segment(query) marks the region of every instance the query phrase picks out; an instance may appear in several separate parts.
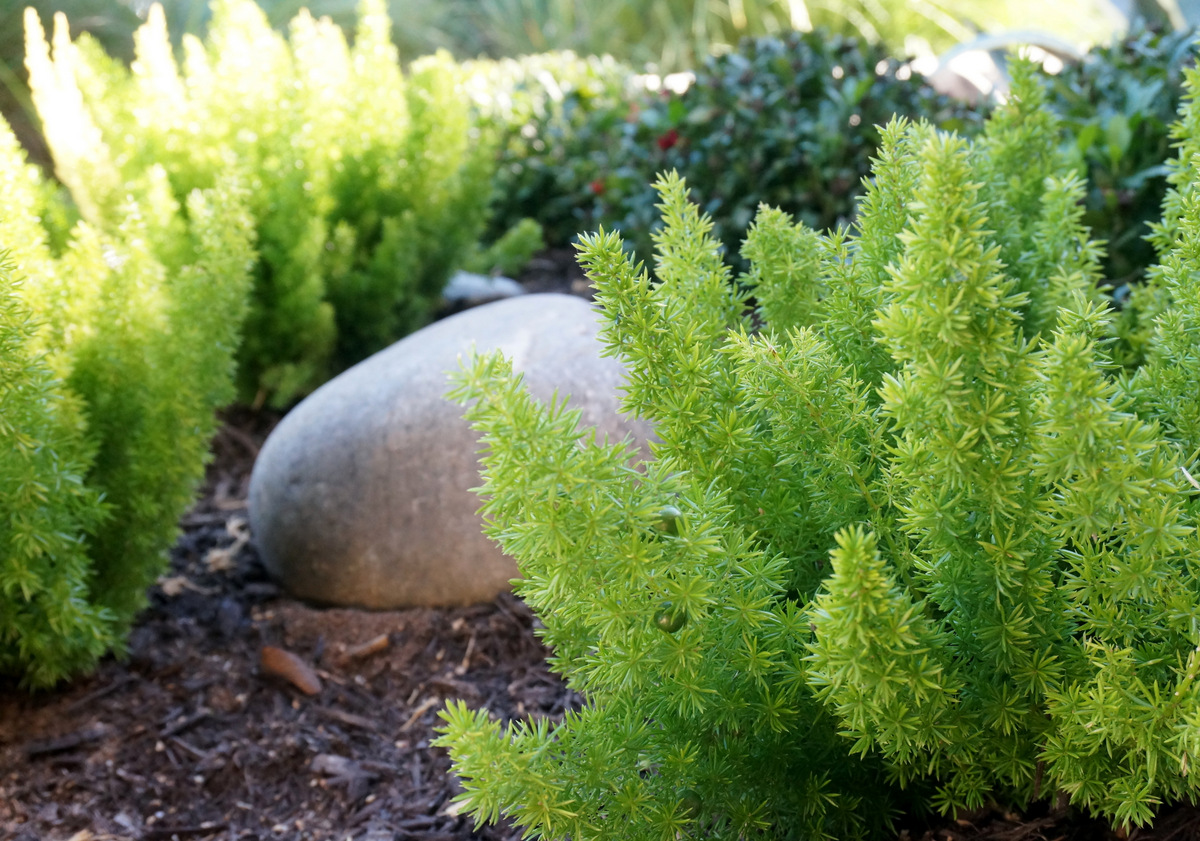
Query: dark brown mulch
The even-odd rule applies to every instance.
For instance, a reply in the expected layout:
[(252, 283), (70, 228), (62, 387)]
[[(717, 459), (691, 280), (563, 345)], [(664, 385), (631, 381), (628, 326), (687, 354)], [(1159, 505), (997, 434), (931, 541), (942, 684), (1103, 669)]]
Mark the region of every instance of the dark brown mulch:
[[(36, 841), (326, 839), (361, 841), (439, 841), (519, 838), (508, 824), (474, 830), (468, 817), (456, 814), (450, 801), (457, 790), (444, 751), (430, 747), (439, 708), (454, 697), (488, 709), (501, 721), (533, 716), (559, 717), (582, 701), (547, 670), (531, 612), (511, 595), (471, 608), (382, 612), (311, 608), (288, 598), (268, 579), (247, 536), (245, 498), (252, 460), (277, 417), (235, 410), (214, 442), (215, 457), (201, 501), (184, 519), (169, 571), (151, 591), (151, 602), (132, 634), (126, 660), (106, 659), (93, 675), (53, 691), (34, 695), (0, 684), (0, 841)], [(1102, 826), (1067, 815), (986, 815), (929, 829), (913, 827), (903, 837), (933, 841), (1021, 841), (1114, 838)], [(321, 682), (312, 696), (263, 667), (264, 645), (288, 651)], [(1153, 832), (1135, 832), (1130, 838), (1165, 841), (1200, 838), (1197, 811), (1178, 809), (1162, 815)], [(545, 256), (544, 287), (523, 275), (529, 290), (585, 294), (564, 270), (573, 260), (568, 252)]]
[(577, 295), (592, 300), (594, 289), (576, 259), (578, 253), (575, 248), (567, 246), (546, 249), (533, 257), (517, 278), (526, 291), (531, 293), (554, 292)]
[[(107, 659), (93, 676), (51, 692), (29, 695), (10, 686), (0, 690), (0, 839), (295, 839), (517, 838), (509, 827), (490, 827), (473, 834), (469, 818), (455, 814), (450, 799), (455, 791), (444, 752), (430, 747), (438, 711), (453, 697), (486, 707), (502, 720), (531, 716), (559, 717), (580, 700), (548, 671), (529, 609), (508, 594), (489, 604), (460, 609), (381, 612), (314, 609), (281, 596), (246, 537), (246, 489), (252, 458), (270, 425), (261, 416), (234, 416), (216, 440), (217, 455), (202, 502), (183, 520), (184, 532), (172, 554), (171, 569), (151, 591), (151, 602), (131, 636), (127, 660)], [(260, 662), (263, 645), (280, 647), (314, 667), (323, 687), (313, 696), (265, 672)]]

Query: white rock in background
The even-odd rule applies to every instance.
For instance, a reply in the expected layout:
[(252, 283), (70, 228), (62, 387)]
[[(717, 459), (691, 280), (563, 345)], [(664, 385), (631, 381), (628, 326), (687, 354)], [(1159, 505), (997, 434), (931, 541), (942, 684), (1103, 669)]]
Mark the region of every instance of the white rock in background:
[(449, 307), (465, 308), (493, 301), (519, 296), (525, 294), (524, 288), (515, 280), (501, 276), (489, 276), (460, 271), (453, 274), (442, 292), (443, 303)]
[(481, 499), (468, 489), (478, 486), (477, 436), (462, 418), (462, 408), (445, 399), (449, 375), (471, 351), (499, 349), (509, 356), (535, 398), (546, 401), (556, 389), (583, 411), (582, 423), (618, 440), (631, 433), (643, 444), (651, 432), (648, 424), (619, 416), (617, 390), (624, 378), (620, 362), (599, 356), (597, 315), (586, 301), (571, 295), (539, 294), (509, 299), (463, 312), (418, 331), (326, 383), (289, 413), (269, 437), (257, 460), (251, 480), (249, 502), (252, 531), (265, 565), (293, 595), (321, 603), (376, 608), (461, 605), (490, 600), (517, 576), (516, 565), (482, 534)]

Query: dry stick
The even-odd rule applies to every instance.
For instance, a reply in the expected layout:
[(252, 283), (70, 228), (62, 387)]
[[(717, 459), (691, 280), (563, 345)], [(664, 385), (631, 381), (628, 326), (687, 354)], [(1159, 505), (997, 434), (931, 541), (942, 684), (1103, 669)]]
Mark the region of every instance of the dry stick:
[(374, 772), (379, 776), (388, 777), (394, 777), (396, 773), (396, 768), (389, 763), (372, 760), (364, 760), (358, 762), (359, 766), (366, 770)]
[(349, 824), (349, 828), (355, 828), (362, 825), (371, 817), (381, 810), (387, 800), (380, 798), (364, 805), (352, 818)]
[(378, 729), (375, 722), (365, 717), (357, 715), (334, 708), (326, 707), (316, 707), (314, 711), (319, 715), (349, 725), (365, 729), (373, 732)]
[(477, 636), (475, 632), (472, 632), (463, 658), (456, 672), (459, 675), (463, 674), (469, 669), (470, 660), (476, 645)]
[(146, 778), (138, 774), (128, 771), (123, 768), (117, 768), (114, 773), (118, 778), (140, 787), (145, 787), (147, 783)]
[(397, 822), (397, 826), (404, 831), (413, 832), (429, 829), (433, 827), (439, 822), (436, 816), (424, 815), (417, 815), (412, 817), (402, 819)]
[(159, 738), (164, 739), (174, 736), (190, 728), (199, 722), (211, 716), (211, 711), (206, 708), (201, 708), (191, 715), (185, 717), (174, 724), (167, 727), (159, 733)]
[(1031, 838), (1044, 838), (1045, 836), (1040, 834), (1040, 830), (1054, 826), (1056, 819), (1052, 817), (1045, 817), (1036, 820), (1022, 823), (1010, 830), (998, 832), (994, 836), (995, 841), (1024, 841)]
[(228, 823), (219, 823), (208, 825), (177, 827), (157, 827), (144, 829), (141, 838), (146, 839), (169, 839), (173, 836), (185, 836), (210, 835), (225, 831), (228, 827)]
[(177, 736), (170, 737), (171, 742), (180, 747), (198, 759), (205, 760), (210, 758), (210, 754), (199, 749)]
[(115, 692), (120, 689), (136, 681), (136, 677), (126, 674), (105, 686), (93, 691), (71, 703), (66, 708), (64, 712), (71, 713), (88, 706), (92, 703)]
[(364, 643), (352, 647), (346, 650), (343, 656), (347, 659), (354, 659), (363, 658), (385, 650), (390, 645), (390, 639), (388, 634), (382, 634)]
[(345, 687), (347, 686), (347, 680), (335, 674), (319, 668), (313, 669), (322, 680), (327, 680), (340, 686)]
[(1173, 841), (1177, 838), (1186, 834), (1188, 838), (1193, 838), (1197, 837), (1196, 831), (1200, 822), (1193, 818), (1185, 822), (1180, 826), (1171, 831), (1170, 833), (1161, 839), (1161, 841)]
[(31, 744), (25, 748), (25, 756), (29, 758), (66, 751), (103, 738), (105, 731), (103, 727), (91, 727), (71, 733), (61, 737)]
[(434, 697), (430, 697), (425, 700), (412, 714), (406, 722), (400, 727), (399, 732), (407, 732), (425, 712), (438, 703), (438, 699)]

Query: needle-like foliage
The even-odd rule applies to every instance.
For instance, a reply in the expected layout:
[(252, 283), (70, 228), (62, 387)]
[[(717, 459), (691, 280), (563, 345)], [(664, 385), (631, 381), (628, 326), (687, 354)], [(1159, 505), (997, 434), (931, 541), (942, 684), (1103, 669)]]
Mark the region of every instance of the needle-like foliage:
[(444, 284), (481, 232), (490, 195), (492, 143), (474, 130), (461, 69), (445, 53), (417, 60), (406, 75), (400, 69), (383, 0), (364, 0), (352, 48), (337, 25), (303, 11), (292, 21), (288, 39), (275, 32), (253, 0), (214, 0), (207, 40), (184, 35), (182, 62), (175, 58), (161, 8), (154, 4), (135, 38), (137, 57), (128, 71), (85, 36), (72, 43), (64, 15), (56, 16), (51, 49), (36, 13), (26, 12), (29, 81), (59, 178), (67, 185), (84, 218), (96, 229), (112, 235), (123, 221), (119, 210), (128, 194), (144, 200), (161, 171), (175, 199), (183, 204), (192, 190), (213, 188), (232, 170), (245, 186), (259, 251), (244, 341), (238, 357), (241, 398), (285, 405), (338, 372), (430, 320)]
[[(1011, 97), (974, 142), (898, 120), (889, 125), (854, 229), (818, 234), (764, 207), (742, 249), (751, 266), (740, 287), (731, 283), (708, 228), (673, 175), (659, 181), (665, 227), (658, 238), (657, 283), (625, 256), (615, 235), (585, 237), (581, 256), (597, 286), (605, 345), (628, 365), (625, 409), (655, 422), (654, 458), (640, 463), (628, 446), (595, 443), (559, 405), (535, 405), (499, 356), (467, 363), (453, 392), (484, 437), (484, 508), (490, 534), (522, 565), (518, 591), (541, 617), (555, 667), (588, 703), (559, 722), (499, 724), (456, 703), (446, 711), (443, 737), (465, 786), (462, 802), (482, 820), (508, 813), (532, 835), (559, 838), (849, 838), (878, 831), (907, 796), (951, 814), (995, 802), (1018, 805), (1059, 795), (1124, 827), (1146, 824), (1160, 804), (1200, 796), (1190, 769), (1200, 745), (1200, 594), (1197, 489), (1190, 471), (1200, 445), (1199, 360), (1194, 347), (1200, 316), (1200, 207), (1193, 147), (1200, 142), (1200, 74), (1192, 73), (1178, 134), (1182, 149), (1160, 242), (1165, 297), (1144, 368), (1129, 376), (1109, 356), (1113, 318), (1097, 293), (1100, 253), (1080, 224), (1081, 183), (1072, 173), (1030, 67), (1020, 65)], [(750, 288), (759, 308), (752, 314), (739, 288)]]
[(186, 212), (175, 202), (161, 170), (154, 171), (143, 201), (123, 200), (114, 211), (119, 222), (110, 233), (80, 222), (57, 255), (43, 224), (49, 194), (35, 169), (26, 164), (11, 131), (0, 121), (0, 250), (8, 252), (0, 277), (0, 537), (0, 674), (19, 676), (29, 686), (45, 686), (84, 669), (107, 650), (120, 647), (136, 613), (145, 605), (147, 588), (162, 571), (182, 513), (191, 502), (208, 456), (208, 442), (216, 427), (215, 410), (233, 399), (234, 357), (245, 315), (253, 253), (244, 190), (231, 183), (188, 196)]

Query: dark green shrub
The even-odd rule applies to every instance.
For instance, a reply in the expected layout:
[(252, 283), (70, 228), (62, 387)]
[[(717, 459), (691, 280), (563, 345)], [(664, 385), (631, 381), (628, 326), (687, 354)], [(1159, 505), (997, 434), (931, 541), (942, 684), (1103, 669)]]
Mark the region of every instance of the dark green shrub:
[(233, 399), (233, 358), (245, 313), (253, 254), (244, 191), (227, 184), (188, 196), (186, 212), (176, 203), (161, 172), (138, 200), (126, 199), (113, 208), (111, 233), (81, 223), (56, 254), (43, 223), (49, 191), (24, 159), (8, 127), (0, 121), (0, 247), (9, 261), (0, 276), (0, 673), (20, 676), (28, 686), (46, 686), (90, 666), (104, 651), (118, 647), (161, 570), (181, 517), (202, 477), (217, 408)]
[(274, 32), (251, 0), (216, 0), (207, 41), (185, 36), (182, 68), (174, 59), (161, 13), (154, 11), (136, 36), (137, 54), (131, 73), (86, 39), (70, 42), (63, 19), (57, 20), (52, 61), (36, 15), (27, 15), (31, 85), (58, 172), (88, 222), (110, 233), (122, 218), (115, 211), (127, 194), (140, 195), (163, 174), (179, 202), (195, 188), (209, 188), (232, 169), (247, 187), (259, 251), (245, 341), (240, 352), (239, 379), (242, 398), (284, 403), (429, 320), (448, 276), (478, 237), (490, 195), (491, 149), (473, 129), (461, 71), (445, 54), (420, 60), (403, 75), (389, 38), (390, 25), (380, 0), (364, 2), (354, 48), (348, 48), (340, 29), (302, 13), (292, 24), (289, 41)]
[(971, 132), (981, 120), (977, 113), (940, 96), (880, 49), (851, 38), (816, 32), (745, 40), (736, 52), (708, 58), (684, 93), (633, 87), (626, 80), (624, 98), (619, 97), (619, 74), (595, 83), (592, 96), (569, 92), (545, 120), (530, 120), (514, 133), (500, 171), (501, 195), (515, 197), (506, 210), (532, 216), (542, 223), (552, 244), (569, 241), (577, 231), (604, 227), (617, 230), (642, 258), (650, 256), (652, 231), (657, 228), (656, 197), (649, 185), (657, 172), (675, 169), (687, 178), (693, 196), (713, 219), (716, 235), (735, 262), (743, 232), (760, 202), (776, 206), (821, 229), (849, 221), (879, 139), (878, 128), (895, 114), (926, 117), (947, 128)]
[(486, 238), (489, 242), (501, 236), (513, 219), (532, 218), (542, 226), (547, 241), (560, 246), (593, 224), (590, 189), (596, 157), (605, 155), (605, 143), (614, 135), (638, 93), (632, 69), (609, 58), (581, 58), (566, 52), (526, 56), (519, 59), (468, 62), (469, 88), (480, 124), (497, 136), (495, 186)]
[(1194, 339), (1200, 328), (1200, 73), (1188, 71), (1189, 96), (1177, 137), (1182, 146), (1159, 240), (1164, 308), (1139, 371), (1121, 374), (1106, 352), (1112, 317), (1098, 291), (1099, 255), (1081, 223), (1084, 184), (1060, 149), (1058, 128), (1028, 65), (1019, 65), (1011, 97), (974, 141), (899, 121), (888, 125), (855, 227), (823, 236), (773, 210), (760, 214), (747, 236), (748, 277), (765, 329), (751, 336), (752, 317), (704, 219), (674, 176), (660, 183), (665, 226), (656, 238), (658, 283), (633, 264), (612, 232), (585, 238), (581, 257), (598, 287), (607, 349), (627, 362), (626, 410), (654, 421), (659, 438), (651, 460), (639, 463), (629, 445), (599, 444), (562, 403), (536, 405), (498, 355), (479, 358), (459, 376), (454, 394), (484, 436), (487, 531), (521, 563), (518, 591), (541, 617), (553, 665), (588, 702), (560, 722), (497, 723), (457, 702), (446, 711), (444, 737), (466, 790), (459, 800), (481, 820), (508, 813), (528, 832), (554, 838), (860, 838), (885, 823), (897, 783), (935, 786), (927, 801), (949, 814), (993, 802), (1020, 805), (1057, 795), (1128, 828), (1150, 822), (1158, 805), (1200, 795), (1191, 767), (1200, 748), (1200, 496), (1191, 477), (1200, 447), (1200, 364)]
[(644, 100), (611, 149), (608, 164), (597, 175), (597, 221), (615, 227), (646, 258), (651, 252), (650, 232), (658, 225), (654, 193), (648, 186), (654, 173), (675, 169), (687, 179), (693, 198), (713, 221), (714, 233), (731, 257), (737, 254), (745, 231), (760, 203), (778, 207), (818, 230), (849, 222), (879, 141), (878, 127), (896, 115), (925, 118), (948, 129), (969, 130), (979, 121), (976, 113), (935, 93), (918, 77), (908, 77), (884, 50), (854, 39), (819, 31), (744, 41), (737, 51), (707, 59), (684, 94), (664, 93)]
[[(500, 152), (493, 220), (537, 217), (553, 244), (569, 242), (578, 230), (615, 227), (643, 258), (649, 255), (649, 232), (658, 224), (654, 193), (646, 187), (655, 172), (675, 169), (687, 177), (695, 198), (710, 215), (728, 254), (736, 255), (739, 237), (761, 201), (784, 209), (816, 228), (826, 228), (849, 220), (878, 137), (876, 127), (896, 113), (919, 116), (968, 135), (977, 129), (982, 114), (939, 97), (912, 79), (896, 80), (897, 64), (880, 51), (839, 36), (792, 35), (744, 42), (739, 52), (711, 59), (685, 93), (649, 92), (627, 67), (564, 56), (545, 56), (498, 64), (480, 63), (475, 97), (490, 104), (491, 120), (509, 128)], [(1171, 153), (1168, 132), (1182, 92), (1182, 68), (1190, 62), (1190, 33), (1162, 34), (1140, 30), (1045, 78), (1048, 104), (1060, 117), (1065, 140), (1087, 180), (1085, 223), (1107, 247), (1103, 274), (1122, 302), (1153, 261), (1153, 249), (1145, 240), (1165, 193), (1165, 162)]]
[(1169, 132), (1182, 95), (1184, 68), (1193, 62), (1191, 32), (1161, 33), (1140, 29), (1109, 46), (1092, 49), (1081, 63), (1068, 64), (1061, 73), (1048, 77), (1048, 103), (1060, 117), (1088, 180), (1084, 220), (1097, 238), (1107, 241), (1104, 275), (1115, 288), (1139, 283), (1155, 260), (1155, 251), (1146, 239), (1151, 225), (1160, 218), (1162, 200), (1166, 190), (1166, 163), (1172, 154)]
[(738, 253), (743, 234), (759, 204), (769, 204), (820, 230), (850, 221), (880, 138), (878, 128), (896, 115), (927, 119), (950, 130), (973, 131), (979, 115), (937, 94), (918, 77), (909, 77), (884, 50), (855, 39), (817, 31), (743, 42), (737, 52), (708, 58), (684, 94), (664, 94), (642, 103), (635, 120), (625, 125), (608, 168), (599, 174), (597, 218), (618, 228), (642, 256), (650, 256), (649, 232), (657, 225), (654, 193), (646, 186), (655, 173), (674, 168), (687, 179), (694, 198), (713, 221), (713, 232), (731, 257)]

